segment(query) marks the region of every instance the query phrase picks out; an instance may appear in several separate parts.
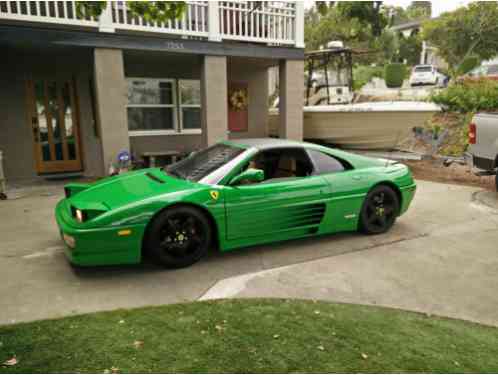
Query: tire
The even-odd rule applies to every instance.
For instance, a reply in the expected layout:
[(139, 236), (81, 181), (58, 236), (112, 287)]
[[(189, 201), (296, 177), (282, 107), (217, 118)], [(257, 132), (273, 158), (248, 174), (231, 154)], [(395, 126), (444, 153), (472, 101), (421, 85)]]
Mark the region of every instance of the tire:
[(147, 230), (144, 242), (144, 251), (149, 254), (159, 263), (168, 268), (181, 268), (190, 266), (200, 260), (208, 251), (211, 243), (212, 235), (212, 230), (209, 221), (203, 213), (196, 208), (185, 206), (180, 206), (167, 209), (155, 218)]
[(361, 212), (360, 219), (360, 230), (366, 234), (372, 235), (385, 233), (390, 230), (395, 223), (400, 211), (400, 205), (397, 193), (390, 187), (385, 185), (379, 185), (370, 191), (365, 199)]
[(495, 184), (496, 190), (498, 193), (498, 170), (497, 173), (495, 176)]

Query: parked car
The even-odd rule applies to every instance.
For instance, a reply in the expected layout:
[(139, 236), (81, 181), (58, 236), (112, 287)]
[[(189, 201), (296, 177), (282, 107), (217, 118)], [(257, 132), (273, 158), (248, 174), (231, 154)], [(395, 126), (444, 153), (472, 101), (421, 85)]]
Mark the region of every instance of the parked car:
[(165, 168), (144, 169), (101, 180), (93, 184), (70, 184), (65, 187), (66, 198), (57, 205), (56, 218), (70, 262), (80, 266), (139, 263), (143, 254), (150, 254), (160, 263), (168, 267), (184, 267), (195, 263), (212, 247), (225, 251), (252, 245), (339, 232), (360, 230), (367, 234), (380, 234), (389, 230), (399, 216), (406, 212), (415, 194), (416, 186), (408, 167), (396, 162), (374, 159), (312, 144), (276, 139), (249, 139), (219, 143)]
[(468, 73), (463, 77), (466, 78), (475, 79), (484, 78), (492, 80), (498, 80), (498, 64), (489, 64), (487, 65), (482, 65), (474, 69)]
[(498, 177), (497, 173), (498, 163), (498, 113), (480, 113), (475, 115), (469, 127), (469, 150), (471, 166), (477, 175), (495, 175), (497, 192), (498, 190)]
[(418, 65), (413, 68), (409, 81), (411, 86), (424, 85), (434, 85), (443, 84), (445, 76), (439, 72), (435, 66), (431, 65)]

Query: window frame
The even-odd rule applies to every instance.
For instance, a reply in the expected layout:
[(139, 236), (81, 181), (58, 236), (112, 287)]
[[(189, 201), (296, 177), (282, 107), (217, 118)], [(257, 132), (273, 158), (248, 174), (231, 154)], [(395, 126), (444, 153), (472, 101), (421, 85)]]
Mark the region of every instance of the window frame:
[[(349, 162), (330, 153), (329, 153), (311, 148), (306, 148), (306, 153), (312, 164), (314, 169), (313, 176), (322, 176), (340, 174), (353, 170), (355, 169)], [(342, 165), (343, 169), (342, 171), (330, 172), (321, 172), (320, 169), (312, 155), (311, 151), (320, 153), (329, 157), (335, 160)]]
[(164, 78), (142, 77), (126, 77), (127, 83), (134, 80), (139, 80), (163, 82), (167, 82), (172, 84), (172, 104), (131, 104), (127, 103), (126, 108), (128, 111), (128, 108), (173, 108), (173, 129), (149, 130), (128, 130), (129, 136), (146, 136), (169, 135), (177, 135), (181, 133), (179, 133), (177, 96), (178, 91), (176, 79)]
[[(202, 108), (202, 96), (200, 99), (200, 104), (182, 104), (181, 82), (184, 81), (188, 82), (189, 81), (200, 82), (200, 80), (194, 79), (183, 79), (179, 78), (177, 81), (178, 108), (179, 116), (179, 132), (185, 134), (202, 134), (202, 122), (200, 128), (196, 129), (185, 129), (183, 121), (183, 108), (198, 108), (201, 112)], [(202, 90), (200, 94), (202, 95)]]
[[(307, 160), (312, 169), (311, 174), (307, 176), (295, 177), (293, 180), (310, 178), (315, 176), (316, 166), (314, 162), (307, 151), (309, 150), (305, 147), (293, 146), (280, 146), (276, 147), (264, 148), (263, 149), (253, 148), (247, 149), (251, 152), (234, 167), (220, 181), (220, 184), (224, 186), (230, 186), (229, 183), (234, 177), (241, 173), (244, 167), (260, 154), (270, 151), (279, 151), (283, 150), (287, 151), (292, 150), (298, 150), (303, 152), (303, 155)], [(265, 183), (266, 180), (261, 182), (250, 186), (262, 185), (266, 186), (271, 184), (269, 183)], [(273, 184), (287, 183), (290, 181), (274, 181), (270, 183)]]

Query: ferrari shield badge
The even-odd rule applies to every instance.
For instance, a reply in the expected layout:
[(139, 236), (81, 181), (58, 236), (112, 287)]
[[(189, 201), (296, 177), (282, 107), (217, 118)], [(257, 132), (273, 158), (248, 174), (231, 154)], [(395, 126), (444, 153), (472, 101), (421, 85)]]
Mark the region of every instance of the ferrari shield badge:
[(217, 191), (212, 190), (211, 192), (210, 190), (210, 195), (213, 200), (218, 200), (219, 196), (219, 192)]

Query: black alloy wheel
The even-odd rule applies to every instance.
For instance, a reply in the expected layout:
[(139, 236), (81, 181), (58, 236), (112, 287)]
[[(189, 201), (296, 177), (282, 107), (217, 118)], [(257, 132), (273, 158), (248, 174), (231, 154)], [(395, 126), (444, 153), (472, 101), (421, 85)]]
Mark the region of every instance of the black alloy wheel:
[(372, 190), (366, 197), (362, 210), (360, 220), (360, 227), (362, 231), (368, 234), (379, 234), (387, 232), (394, 224), (399, 214), (399, 200), (395, 191), (388, 186), (380, 185)]
[(152, 254), (157, 261), (163, 265), (170, 268), (180, 268), (189, 266), (193, 264), (203, 257), (208, 251), (211, 240), (211, 230), (209, 222), (203, 213), (192, 207), (184, 206), (178, 206), (167, 210), (160, 214), (153, 222), (148, 230), (145, 242), (145, 249), (148, 253)]

